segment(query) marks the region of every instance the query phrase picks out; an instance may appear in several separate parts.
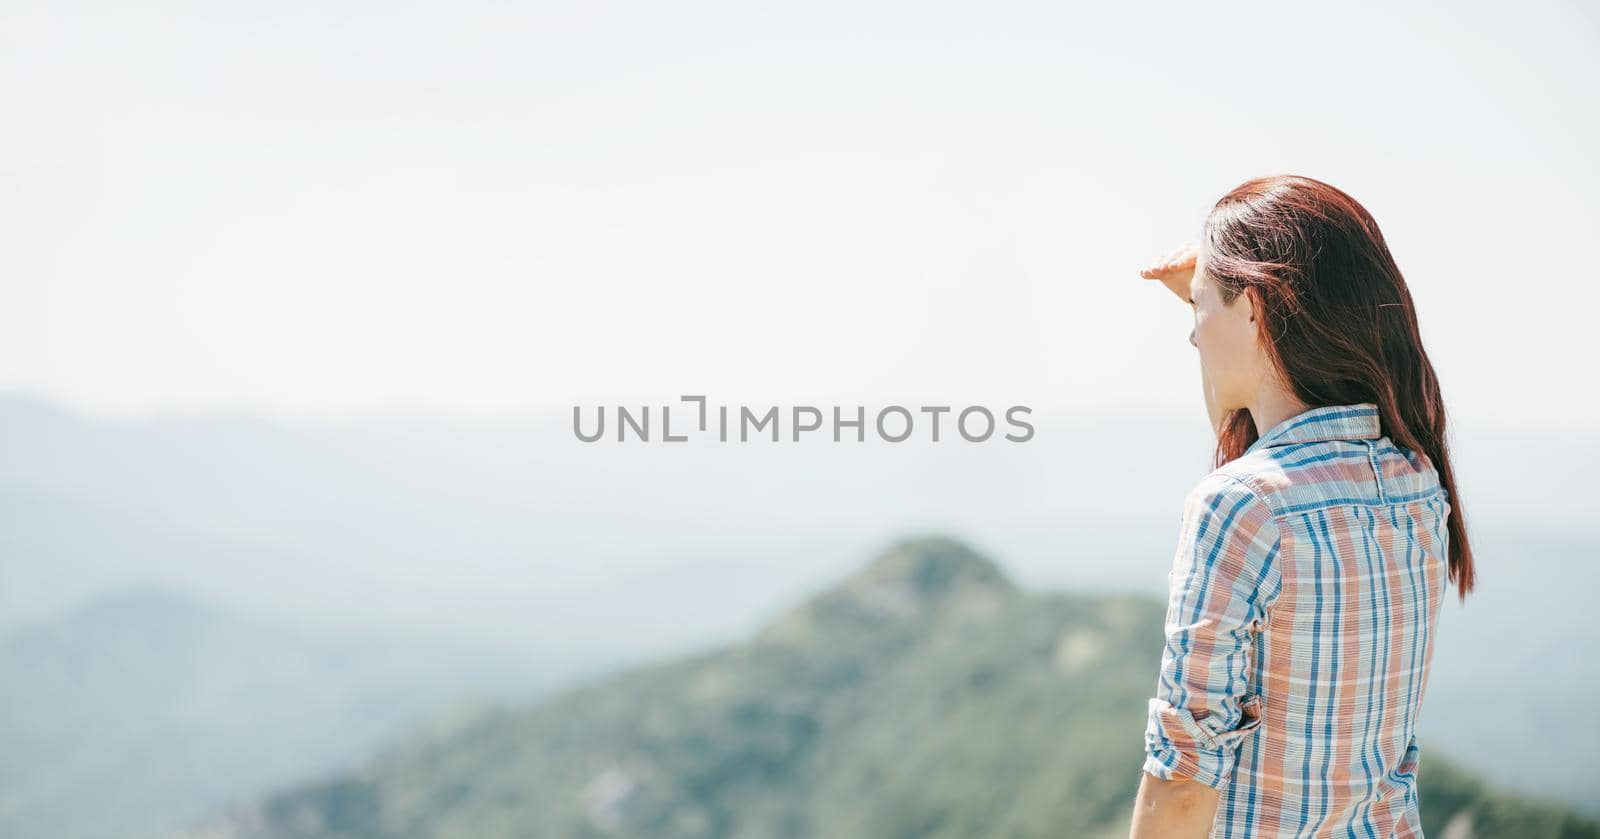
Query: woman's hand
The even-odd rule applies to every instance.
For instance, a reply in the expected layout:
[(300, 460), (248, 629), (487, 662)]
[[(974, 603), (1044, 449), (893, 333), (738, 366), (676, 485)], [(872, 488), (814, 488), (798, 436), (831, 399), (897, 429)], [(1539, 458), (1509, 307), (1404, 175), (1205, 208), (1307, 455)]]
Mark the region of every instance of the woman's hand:
[(1198, 249), (1194, 242), (1184, 244), (1167, 256), (1158, 260), (1142, 269), (1139, 274), (1144, 278), (1159, 280), (1185, 303), (1192, 303), (1190, 286), (1195, 271)]

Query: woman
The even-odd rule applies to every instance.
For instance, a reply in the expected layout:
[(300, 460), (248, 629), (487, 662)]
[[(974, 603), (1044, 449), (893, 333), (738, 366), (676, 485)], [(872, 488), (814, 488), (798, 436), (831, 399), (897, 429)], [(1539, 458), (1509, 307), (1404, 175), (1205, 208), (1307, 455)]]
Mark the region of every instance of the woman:
[(1218, 437), (1216, 468), (1188, 494), (1170, 588), (1164, 654), (1145, 734), (1146, 753), (1132, 830), (1135, 837), (1420, 837), (1416, 724), (1425, 691), (1445, 579), (1453, 581), (1462, 599), (1475, 583), (1472, 557), (1448, 453), (1445, 412), (1436, 376), (1423, 348), (1411, 296), (1374, 220), (1354, 199), (1325, 182), (1282, 175), (1248, 181), (1221, 198), (1205, 220), (1201, 241), (1144, 270), (1193, 307), (1206, 404)]

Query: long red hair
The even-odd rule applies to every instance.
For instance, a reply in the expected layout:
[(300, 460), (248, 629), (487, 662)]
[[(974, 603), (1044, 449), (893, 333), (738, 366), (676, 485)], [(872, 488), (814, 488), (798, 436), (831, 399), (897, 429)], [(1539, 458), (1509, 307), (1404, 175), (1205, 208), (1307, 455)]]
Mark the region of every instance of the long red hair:
[[(1263, 345), (1284, 380), (1300, 400), (1313, 407), (1368, 402), (1378, 404), (1382, 432), (1398, 446), (1425, 454), (1436, 470), (1448, 499), (1448, 572), (1462, 600), (1475, 584), (1473, 558), (1449, 454), (1446, 413), (1437, 377), (1425, 352), (1411, 295), (1374, 219), (1355, 199), (1327, 183), (1300, 176), (1273, 176), (1246, 181), (1219, 200), (1206, 219), (1203, 237), (1208, 273), (1230, 303), (1241, 293), (1252, 295)], [(1223, 417), (1215, 458), (1218, 466), (1241, 456), (1259, 435), (1247, 410), (1238, 409)]]

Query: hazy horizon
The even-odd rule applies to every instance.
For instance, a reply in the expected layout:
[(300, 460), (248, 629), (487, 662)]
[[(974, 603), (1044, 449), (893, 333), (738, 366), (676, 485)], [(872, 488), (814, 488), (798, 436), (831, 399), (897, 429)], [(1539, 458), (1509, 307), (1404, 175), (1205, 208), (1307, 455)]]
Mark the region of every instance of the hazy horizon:
[[(218, 596), (220, 583), (257, 599), (272, 591), (293, 602), (318, 602), (317, 588), (273, 572), (281, 564), (316, 564), (327, 586), (365, 586), (367, 608), (397, 608), (419, 620), (436, 598), (486, 597), (485, 603), (449, 611), (479, 624), (489, 615), (516, 613), (516, 597), (540, 598), (653, 579), (655, 589), (693, 589), (710, 575), (741, 591), (763, 592), (770, 608), (778, 592), (816, 584), (909, 532), (945, 532), (977, 544), (1026, 585), (1160, 591), (1183, 493), (1210, 468), (1210, 437), (1198, 412), (1186, 417), (1139, 411), (1035, 414), (1036, 437), (1028, 443), (944, 441), (833, 443), (822, 433), (793, 442), (718, 443), (697, 437), (686, 444), (578, 442), (566, 414), (546, 413), (520, 418), (400, 417), (293, 421), (236, 414), (103, 421), (30, 396), (0, 393), (0, 492), (9, 495), (24, 536), (77, 557), (88, 577), (107, 580), (139, 570), (125, 559), (89, 558), (94, 550), (56, 532), (81, 507), (96, 516), (105, 533), (192, 559), (157, 561), (167, 579), (201, 581), (198, 593)], [(1600, 462), (1600, 444), (1584, 431), (1559, 432), (1564, 458), (1529, 460), (1515, 446), (1529, 431), (1512, 427), (1457, 430), (1454, 453), (1473, 532), (1592, 535), (1575, 463)], [(0, 597), (13, 614), (40, 614), (74, 600), (47, 580), (74, 580), (71, 562), (47, 576), (29, 562)], [(1486, 585), (1496, 580), (1493, 556), (1480, 563)], [(717, 511), (715, 520), (697, 519), (696, 510)]]

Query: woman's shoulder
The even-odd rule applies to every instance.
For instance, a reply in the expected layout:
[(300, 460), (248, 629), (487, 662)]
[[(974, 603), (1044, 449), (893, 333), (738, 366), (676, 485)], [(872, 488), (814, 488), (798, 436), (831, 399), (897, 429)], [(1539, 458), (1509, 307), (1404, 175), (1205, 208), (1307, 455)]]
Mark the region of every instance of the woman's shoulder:
[(1278, 515), (1256, 484), (1252, 475), (1224, 468), (1212, 471), (1196, 483), (1185, 499), (1180, 542), (1190, 547), (1190, 554), (1215, 556), (1219, 554), (1237, 557), (1249, 556), (1268, 549), (1277, 542), (1279, 535)]
[(1265, 450), (1246, 454), (1214, 469), (1194, 485), (1189, 494), (1190, 502), (1202, 502), (1220, 500), (1243, 504), (1258, 504), (1274, 515), (1278, 514), (1282, 492), (1292, 485), (1291, 477), (1282, 465)]
[(1271, 481), (1263, 479), (1262, 473), (1236, 467), (1238, 460), (1215, 469), (1195, 483), (1186, 496), (1184, 504), (1186, 519), (1193, 520), (1206, 517), (1213, 517), (1224, 520), (1247, 519), (1276, 519), (1277, 512), (1271, 500)]

